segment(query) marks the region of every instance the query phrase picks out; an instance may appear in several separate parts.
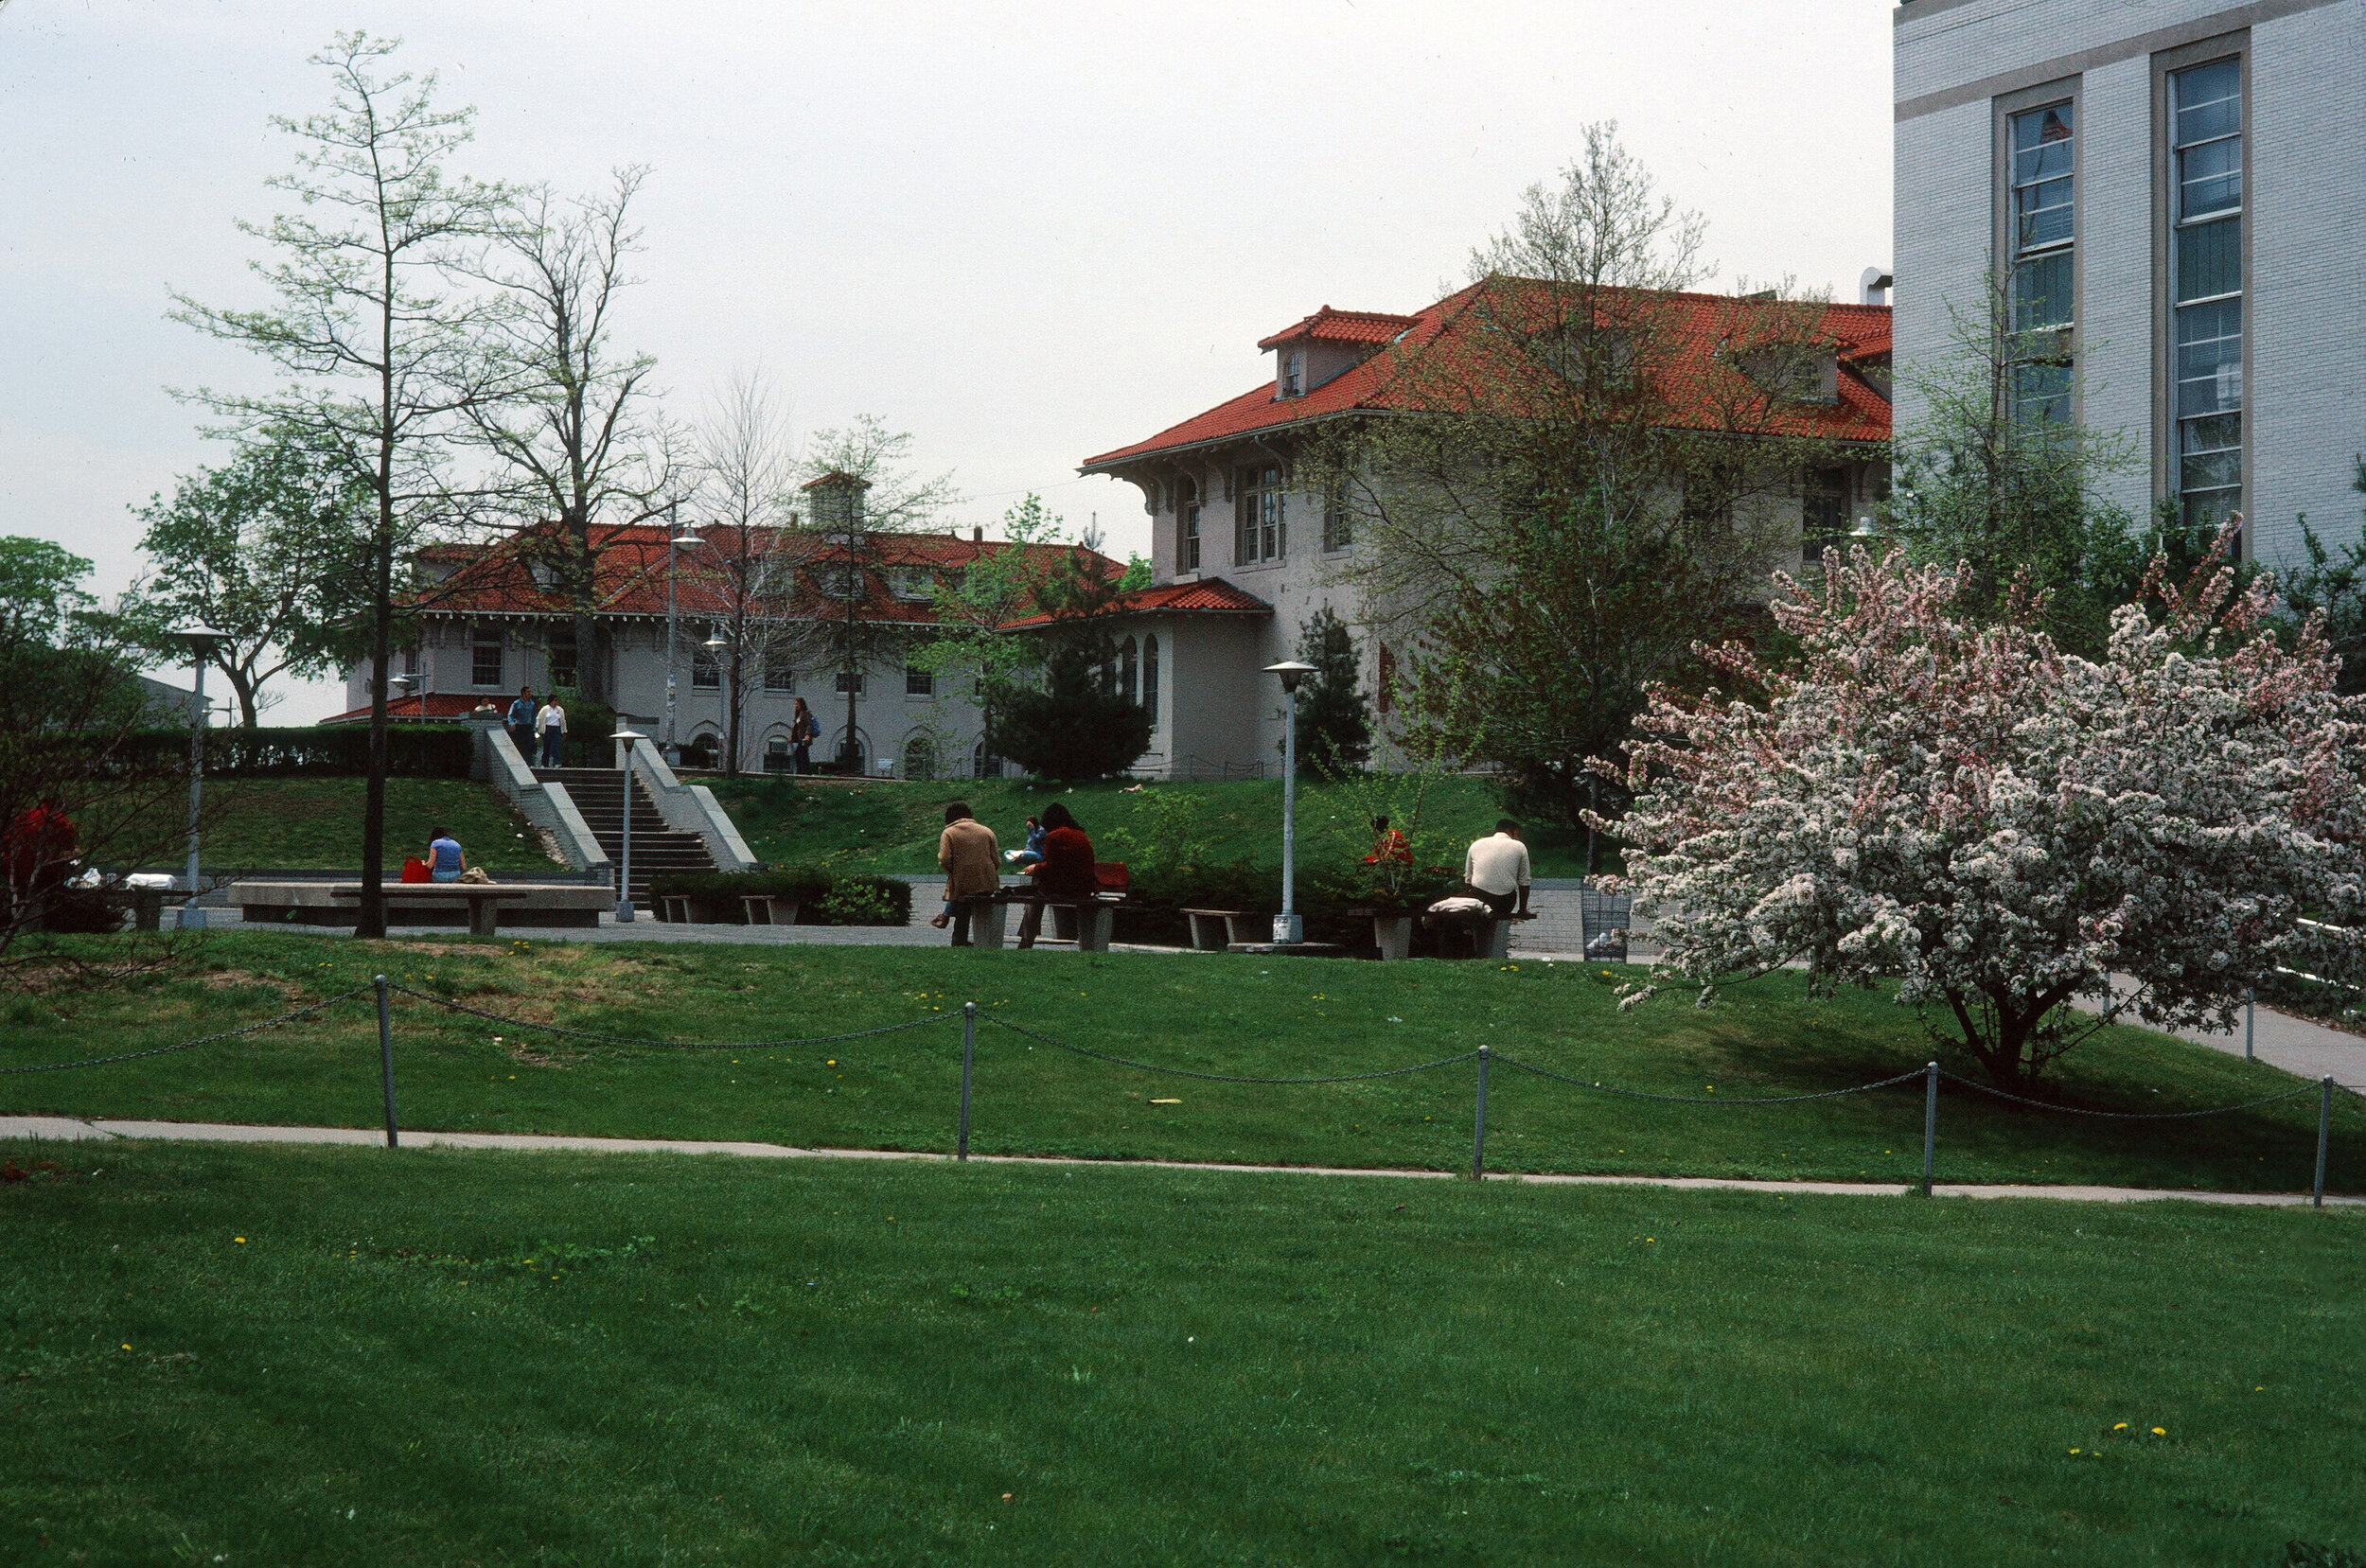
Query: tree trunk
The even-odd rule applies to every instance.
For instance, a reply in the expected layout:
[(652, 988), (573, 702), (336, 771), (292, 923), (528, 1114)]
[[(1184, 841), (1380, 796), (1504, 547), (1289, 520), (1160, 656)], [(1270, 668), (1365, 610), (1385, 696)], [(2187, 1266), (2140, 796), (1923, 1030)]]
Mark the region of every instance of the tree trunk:
[(740, 769), (744, 704), (740, 640), (735, 637), (729, 670), (729, 707), (727, 731), (727, 754), (724, 760), (724, 773), (727, 778), (736, 777)]
[(251, 729), (258, 728), (259, 722), (255, 681), (243, 668), (233, 666), (224, 669), (224, 675), (232, 688), (239, 709), (241, 728)]
[(393, 533), (391, 494), (380, 488), (380, 528), (375, 550), (370, 714), (362, 847), (361, 893), (357, 937), (383, 939), (387, 931), (382, 879), (388, 736), (387, 692), (392, 636), (391, 577)]

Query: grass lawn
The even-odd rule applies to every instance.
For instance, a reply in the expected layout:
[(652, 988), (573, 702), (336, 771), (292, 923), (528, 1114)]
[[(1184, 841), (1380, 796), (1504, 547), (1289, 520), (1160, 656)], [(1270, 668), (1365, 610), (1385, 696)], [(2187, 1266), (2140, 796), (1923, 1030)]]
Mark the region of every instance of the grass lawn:
[(12, 1563), (1383, 1564), (2285, 1564), (2288, 1542), (2366, 1551), (2365, 1221), (2341, 1213), (1593, 1190), (1189, 1172), (147, 1145), (11, 1147), (30, 1179), (0, 1183), (0, 1372), (14, 1438), (0, 1456), (0, 1557)]
[[(365, 784), (359, 778), (286, 778), (207, 781), (208, 800), (221, 802), (221, 819), (203, 837), (203, 858), (208, 871), (283, 869), (359, 869)], [(464, 780), (396, 778), (387, 782), (385, 869), (398, 872), (405, 854), (423, 854), (431, 834), (437, 825), (450, 829), (471, 858), (496, 872), (555, 870), (530, 826), (491, 787)]]
[[(777, 777), (715, 779), (709, 783), (759, 858), (775, 863), (820, 860), (847, 853), (879, 872), (933, 872), (945, 802), (963, 799), (1010, 850), (1023, 843), (1024, 819), (1057, 799), (1068, 804), (1107, 859), (1125, 857), (1112, 836), (1134, 820), (1137, 801), (1122, 781), (1059, 788), (1006, 780), (828, 785)], [(1203, 822), (1220, 863), (1241, 858), (1279, 868), (1282, 791), (1279, 779), (1151, 785), (1161, 793), (1192, 795), (1204, 802)], [(1335, 789), (1301, 782), (1298, 809), (1300, 867), (1352, 863), (1368, 850), (1369, 834), (1359, 823), (1360, 813)], [(1457, 872), (1468, 841), (1490, 833), (1504, 810), (1487, 781), (1457, 777), (1439, 782), (1425, 808)], [(1538, 876), (1572, 877), (1583, 874), (1584, 835), (1565, 828), (1534, 823), (1524, 829)], [(1342, 826), (1353, 829), (1344, 840), (1335, 835)]]
[[(763, 1140), (814, 1146), (949, 1150), (956, 1127), (960, 1002), (1092, 1049), (1204, 1072), (1303, 1077), (1402, 1066), (1490, 1047), (1555, 1070), (1652, 1092), (1738, 1099), (1843, 1087), (1918, 1068), (1931, 1052), (1913, 1014), (1870, 993), (1816, 1002), (1789, 973), (1731, 989), (1708, 1011), (1672, 995), (1621, 1013), (1605, 966), (1324, 960), (932, 948), (584, 944), (427, 940), (371, 945), (342, 938), (221, 932), (205, 937), (183, 971), (93, 995), (16, 998), (0, 1011), (0, 1067), (132, 1050), (212, 1032), (367, 982), (374, 972), (489, 1011), (610, 1032), (715, 1041), (785, 1040), (931, 1016), (932, 1029), (826, 1046), (716, 1052), (581, 1044), (402, 1002), (395, 1024), (398, 1110), (410, 1127)], [(1472, 1066), (1346, 1084), (1271, 1086), (1179, 1080), (1075, 1056), (986, 1026), (980, 1030), (972, 1145), (981, 1152), (1458, 1169), (1470, 1159)], [(1490, 1169), (1908, 1181), (1919, 1173), (1921, 1085), (1777, 1107), (1680, 1105), (1608, 1098), (1496, 1066), (1490, 1090)], [(2234, 1189), (2307, 1189), (2318, 1114), (2314, 1095), (2232, 1116), (2145, 1124), (2022, 1111), (1951, 1087), (1941, 1099), (1937, 1169), (1940, 1180), (2088, 1182)], [(372, 1126), (380, 1120), (375, 1030), (365, 1001), (334, 1015), (233, 1042), (110, 1066), (0, 1078), (0, 1111)], [(2111, 1028), (2069, 1058), (2060, 1084), (2073, 1104), (2164, 1113), (2240, 1102), (2298, 1085), (2275, 1068), (2136, 1029)], [(2337, 1097), (2329, 1186), (2366, 1190), (2366, 1104)], [(103, 955), (108, 939), (74, 939), (75, 952)]]

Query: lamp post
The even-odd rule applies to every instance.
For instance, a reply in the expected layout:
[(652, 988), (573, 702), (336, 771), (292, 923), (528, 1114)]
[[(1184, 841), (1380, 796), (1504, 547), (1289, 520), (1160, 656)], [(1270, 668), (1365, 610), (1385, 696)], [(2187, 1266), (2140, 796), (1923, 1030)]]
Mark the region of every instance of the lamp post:
[(646, 737), (621, 724), (609, 738), (623, 747), (622, 789), (622, 857), (615, 919), (619, 924), (628, 924), (636, 920), (630, 888), (630, 844), (635, 757), (633, 746)]
[(189, 803), (186, 874), (189, 896), (176, 918), (181, 928), (203, 928), (205, 919), (198, 904), (200, 892), (200, 821), (202, 788), (202, 739), (209, 714), (204, 686), (205, 667), (214, 650), (228, 638), (228, 633), (201, 625), (173, 631), (172, 636), (189, 649), (194, 670), (190, 722)]
[[(722, 655), (731, 645), (718, 630), (711, 628), (709, 637), (702, 643), (715, 675), (718, 705), (718, 736), (717, 762), (724, 763), (723, 749), (732, 745), (733, 741), (729, 709), (729, 698), (724, 687)], [(733, 771), (733, 766), (725, 766), (726, 773)]]
[(704, 542), (695, 532), (688, 535), (680, 534), (675, 521), (675, 503), (668, 504), (667, 605), (667, 654), (664, 717), (664, 749), (669, 766), (679, 766), (680, 756), (676, 727), (677, 695), (678, 626), (676, 586), (677, 554), (680, 549), (699, 546)]
[(1296, 749), (1295, 733), (1298, 686), (1306, 676), (1315, 672), (1315, 666), (1297, 661), (1286, 661), (1264, 668), (1280, 678), (1286, 700), (1284, 764), (1284, 807), (1282, 885), (1282, 910), (1274, 922), (1273, 942), (1296, 944), (1303, 941), (1302, 921), (1295, 909), (1294, 894)]

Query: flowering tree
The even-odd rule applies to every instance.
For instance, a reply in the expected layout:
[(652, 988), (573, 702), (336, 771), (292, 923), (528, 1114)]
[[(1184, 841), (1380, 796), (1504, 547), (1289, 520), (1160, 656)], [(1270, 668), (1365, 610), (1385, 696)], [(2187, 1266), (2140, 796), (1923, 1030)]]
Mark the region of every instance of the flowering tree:
[(1998, 625), (1970, 625), (1955, 608), (1968, 573), (1856, 549), (1845, 563), (1827, 554), (1820, 594), (1780, 576), (1774, 616), (1802, 644), (1795, 666), (1772, 670), (1737, 646), (1710, 655), (1722, 673), (1764, 690), (1766, 704), (1656, 692), (1620, 779), (1639, 796), (1618, 831), (1635, 849), (1623, 883), (1656, 918), (1669, 963), (1709, 997), (1719, 978), (1801, 962), (1821, 992), (1897, 978), (1899, 999), (1952, 1021), (1933, 1035), (1970, 1055), (1998, 1084), (2025, 1086), (2100, 1024), (2070, 1013), (2074, 997), (2106, 998), (2112, 975), (2131, 977), (2147, 1016), (2165, 1025), (2232, 1025), (2245, 989), (2297, 942), (2304, 910), (2346, 917), (2360, 902), (2366, 700), (2336, 695), (2337, 665), (2314, 619), (2287, 651), (2268, 632), (2273, 585), (2263, 576), (2239, 591), (2216, 555), (2176, 587), (2156, 560), (2142, 602), (2118, 608), (2101, 663), (2061, 652), (2039, 626), (2042, 604), (2019, 592)]

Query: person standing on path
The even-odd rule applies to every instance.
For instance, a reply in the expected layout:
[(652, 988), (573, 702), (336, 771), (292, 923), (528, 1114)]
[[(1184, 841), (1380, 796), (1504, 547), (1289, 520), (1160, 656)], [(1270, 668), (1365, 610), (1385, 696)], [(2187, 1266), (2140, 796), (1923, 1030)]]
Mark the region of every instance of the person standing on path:
[(813, 743), (819, 736), (819, 726), (804, 698), (800, 696), (795, 699), (789, 735), (792, 752), (792, 769), (794, 774), (806, 775), (812, 772), (810, 749)]
[(1508, 818), (1497, 820), (1495, 834), (1474, 842), (1467, 851), (1464, 879), (1499, 919), (1527, 912), (1531, 884), (1530, 857), (1515, 820)]
[(563, 742), (567, 730), (566, 714), (555, 691), (536, 716), (535, 725), (541, 738), (541, 758), (539, 766), (549, 769), (563, 766)]
[(951, 945), (971, 945), (972, 900), (999, 890), (998, 842), (991, 828), (976, 820), (967, 802), (956, 802), (945, 808), (945, 825), (940, 837), (939, 861), (947, 877), (945, 889), (945, 909), (930, 923), (941, 929), (951, 924)]
[(530, 686), (521, 688), (517, 697), (507, 710), (504, 721), (505, 727), (521, 761), (532, 766), (536, 755), (535, 737), (536, 706)]
[(1041, 864), (1025, 870), (1035, 878), (1035, 897), (1022, 916), (1016, 945), (1029, 950), (1039, 938), (1046, 899), (1081, 900), (1092, 898), (1099, 890), (1093, 845), (1063, 802), (1054, 802), (1041, 814), (1044, 831)]

